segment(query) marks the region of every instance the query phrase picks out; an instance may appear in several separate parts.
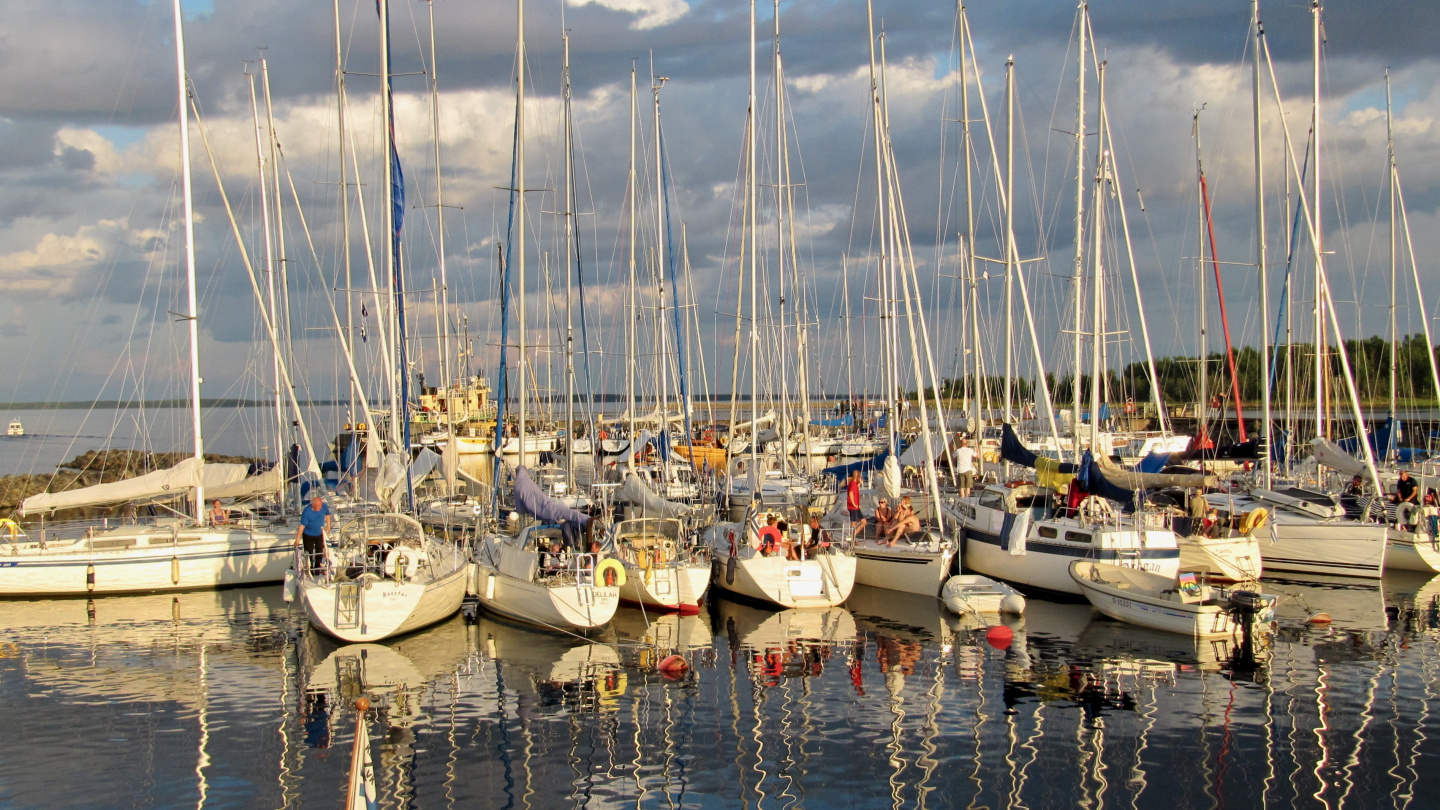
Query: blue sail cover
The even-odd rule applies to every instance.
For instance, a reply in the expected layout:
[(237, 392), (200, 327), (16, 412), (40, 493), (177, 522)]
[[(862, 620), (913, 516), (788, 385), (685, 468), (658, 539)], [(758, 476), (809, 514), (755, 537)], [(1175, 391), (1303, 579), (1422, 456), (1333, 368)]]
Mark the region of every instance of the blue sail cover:
[(565, 505), (545, 494), (530, 476), (527, 468), (520, 466), (514, 474), (514, 495), (516, 510), (522, 514), (532, 516), (543, 523), (556, 524), (568, 523), (582, 528), (590, 517)]
[(1096, 464), (1091, 453), (1087, 451), (1084, 456), (1080, 471), (1076, 477), (1083, 489), (1091, 495), (1100, 497), (1119, 503), (1125, 513), (1133, 513), (1139, 504), (1144, 502), (1146, 494), (1144, 490), (1132, 490), (1121, 487), (1106, 479), (1100, 466)]
[(847, 413), (843, 418), (835, 419), (811, 419), (810, 424), (815, 426), (832, 427), (849, 427), (854, 425), (853, 415)]
[(1172, 453), (1167, 453), (1151, 452), (1136, 465), (1135, 470), (1142, 473), (1160, 473), (1169, 463)]
[(848, 478), (852, 472), (857, 471), (863, 473), (882, 469), (886, 460), (890, 454), (888, 449), (870, 458), (845, 464), (831, 466), (822, 470), (822, 474), (835, 477), (843, 480)]
[[(1015, 433), (1011, 425), (1005, 424), (1003, 428), (1000, 450), (1001, 458), (1010, 463), (1033, 469), (1037, 467), (1037, 455), (1026, 448)], [(1080, 466), (1073, 463), (1058, 463), (1054, 472), (1066, 475), (1079, 475), (1083, 473)]]

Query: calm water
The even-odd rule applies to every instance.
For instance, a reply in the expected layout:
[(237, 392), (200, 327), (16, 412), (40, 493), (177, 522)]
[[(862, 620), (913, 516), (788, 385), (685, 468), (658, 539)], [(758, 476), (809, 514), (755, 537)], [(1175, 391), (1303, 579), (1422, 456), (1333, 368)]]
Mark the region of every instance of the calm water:
[[(627, 609), (593, 642), (526, 629), (484, 616), (473, 626), (459, 618), (387, 645), (338, 646), (312, 632), (274, 587), (169, 596), (0, 603), (0, 684), (8, 729), (0, 739), (0, 804), (15, 807), (340, 806), (356, 721), (353, 700), (364, 693), (376, 704), (367, 717), (383, 806), (520, 808), (625, 807), (1430, 807), (1440, 794), (1436, 600), (1440, 581), (1386, 580), (1380, 588), (1277, 583), (1292, 595), (1278, 636), (1256, 672), (1231, 672), (1226, 648), (1114, 624), (1081, 605), (1033, 601), (1008, 650), (999, 650), (932, 601), (860, 588), (844, 610), (775, 613), (718, 600), (698, 617), (649, 617)], [(670, 681), (655, 671), (656, 660), (676, 650), (695, 666), (687, 677)], [(1307, 607), (1336, 617), (1328, 628), (1304, 624)]]

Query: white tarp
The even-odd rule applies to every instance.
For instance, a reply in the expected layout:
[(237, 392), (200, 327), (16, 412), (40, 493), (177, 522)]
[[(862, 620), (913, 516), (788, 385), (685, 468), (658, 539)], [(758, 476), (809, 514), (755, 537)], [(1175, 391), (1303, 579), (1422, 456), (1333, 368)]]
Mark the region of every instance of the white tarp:
[(278, 465), (257, 475), (247, 477), (240, 481), (212, 488), (207, 483), (205, 493), (206, 499), (237, 499), (278, 492), (283, 482), (283, 472), (281, 467)]
[(1321, 464), (1348, 475), (1360, 475), (1365, 473), (1365, 465), (1363, 461), (1346, 452), (1334, 443), (1322, 438), (1315, 438), (1312, 443), (1312, 452), (1316, 461)]
[(690, 506), (665, 500), (652, 490), (643, 480), (633, 473), (626, 475), (625, 481), (615, 494), (616, 500), (630, 503), (641, 507), (642, 516), (651, 517), (682, 518), (689, 514), (691, 510)]
[(245, 478), (248, 467), (243, 464), (202, 464), (194, 457), (188, 458), (171, 468), (160, 470), (133, 478), (55, 493), (44, 493), (26, 498), (19, 507), (18, 514), (25, 515), (56, 510), (121, 503), (135, 500), (150, 499), (169, 494), (180, 494), (201, 484), (208, 490), (239, 482)]
[(902, 484), (902, 475), (898, 461), (892, 453), (886, 457), (881, 473), (877, 488), (880, 494), (894, 502), (900, 495)]

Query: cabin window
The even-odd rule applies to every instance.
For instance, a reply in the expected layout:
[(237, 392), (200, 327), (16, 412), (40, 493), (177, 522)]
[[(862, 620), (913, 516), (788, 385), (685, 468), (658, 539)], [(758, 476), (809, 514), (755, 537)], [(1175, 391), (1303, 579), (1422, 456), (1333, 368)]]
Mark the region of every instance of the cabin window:
[(981, 493), (980, 500), (980, 505), (989, 508), (999, 510), (1005, 510), (1004, 497), (996, 493), (989, 492)]
[(1091, 535), (1087, 533), (1071, 531), (1067, 531), (1065, 537), (1066, 540), (1072, 542), (1089, 544), (1092, 540)]
[(1042, 537), (1052, 539), (1056, 538), (1058, 533), (1054, 527), (1042, 526), (1038, 530), (1038, 534)]

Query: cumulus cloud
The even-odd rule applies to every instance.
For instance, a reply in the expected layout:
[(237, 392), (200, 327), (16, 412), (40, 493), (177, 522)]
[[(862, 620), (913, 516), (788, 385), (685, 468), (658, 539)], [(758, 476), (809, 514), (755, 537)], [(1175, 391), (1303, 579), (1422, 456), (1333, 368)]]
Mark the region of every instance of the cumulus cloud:
[(593, 4), (613, 10), (636, 15), (637, 19), (632, 24), (633, 29), (646, 30), (667, 25), (684, 16), (689, 10), (689, 4), (683, 0), (568, 0), (570, 5), (579, 7)]

